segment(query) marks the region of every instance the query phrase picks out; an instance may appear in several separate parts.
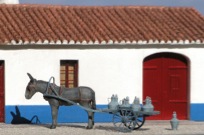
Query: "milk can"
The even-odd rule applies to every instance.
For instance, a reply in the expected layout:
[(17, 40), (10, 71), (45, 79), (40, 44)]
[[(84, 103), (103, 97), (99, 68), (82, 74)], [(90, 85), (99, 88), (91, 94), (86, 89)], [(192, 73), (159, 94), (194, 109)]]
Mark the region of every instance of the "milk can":
[(112, 95), (111, 100), (108, 105), (108, 109), (115, 110), (119, 109), (118, 108), (118, 104), (119, 106), (118, 101), (118, 96), (116, 95)]
[(129, 102), (129, 97), (127, 97), (122, 100), (122, 104), (121, 107), (130, 107), (131, 106)]
[(177, 130), (178, 129), (179, 121), (178, 121), (176, 112), (173, 112), (172, 119), (170, 121), (172, 129), (173, 130)]
[(141, 111), (141, 108), (139, 98), (135, 97), (134, 102), (133, 100), (132, 108), (133, 112), (137, 112)]
[(154, 106), (152, 104), (151, 98), (150, 97), (146, 97), (145, 101), (145, 105), (143, 107), (143, 111), (146, 112), (152, 112), (154, 110)]

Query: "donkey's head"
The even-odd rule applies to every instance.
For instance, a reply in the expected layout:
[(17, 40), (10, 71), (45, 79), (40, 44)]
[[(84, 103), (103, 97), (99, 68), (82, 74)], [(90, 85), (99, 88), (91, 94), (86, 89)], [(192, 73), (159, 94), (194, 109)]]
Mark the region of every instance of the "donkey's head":
[(26, 88), (25, 94), (25, 98), (27, 99), (31, 99), (33, 95), (37, 92), (36, 89), (36, 82), (37, 80), (32, 77), (31, 74), (27, 73), (28, 77), (29, 75), (30, 81), (28, 84)]

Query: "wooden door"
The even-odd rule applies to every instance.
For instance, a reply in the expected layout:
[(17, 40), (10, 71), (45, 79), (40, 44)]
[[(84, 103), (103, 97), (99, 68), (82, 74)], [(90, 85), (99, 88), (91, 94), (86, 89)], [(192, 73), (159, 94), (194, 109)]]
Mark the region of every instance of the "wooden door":
[(186, 59), (182, 56), (178, 54), (170, 53), (159, 53), (150, 56), (144, 59), (143, 66), (143, 100), (148, 96), (152, 98), (152, 101), (155, 108), (155, 110), (159, 110), (161, 113), (160, 115), (152, 117), (149, 118), (151, 119), (164, 120), (169, 120), (172, 116), (173, 111), (176, 111), (179, 119), (187, 119), (188, 117), (188, 93), (189, 95), (188, 88), (188, 63)]
[(0, 122), (4, 122), (4, 113), (5, 115), (4, 109), (5, 105), (4, 92), (4, 62), (2, 61), (0, 61)]

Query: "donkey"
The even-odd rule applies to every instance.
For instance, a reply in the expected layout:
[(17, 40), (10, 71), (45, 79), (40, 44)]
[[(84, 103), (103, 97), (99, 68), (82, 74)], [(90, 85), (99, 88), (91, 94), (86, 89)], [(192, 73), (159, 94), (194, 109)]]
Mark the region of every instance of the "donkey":
[[(65, 99), (67, 99), (80, 104), (81, 106), (95, 110), (96, 109), (95, 94), (95, 93), (91, 88), (87, 87), (81, 87), (71, 88), (59, 87), (52, 83), (53, 84), (49, 84), (55, 87), (55, 92), (59, 93), (59, 96)], [(27, 73), (28, 77), (30, 78), (30, 82), (28, 84), (26, 88), (25, 94), (25, 98), (27, 99), (31, 99), (33, 95), (37, 92), (39, 92), (43, 94), (45, 94), (47, 90), (48, 82), (43, 81), (41, 80), (37, 80), (30, 75), (32, 74)], [(68, 106), (73, 105), (69, 103), (61, 100), (57, 98), (43, 98), (47, 101), (48, 101), (51, 107), (52, 121), (51, 129), (55, 129), (57, 125), (57, 119), (59, 106), (66, 105), (64, 106)], [(88, 115), (88, 124), (87, 129), (92, 129), (94, 124), (94, 112), (90, 111), (87, 111)], [(54, 93), (52, 90), (48, 90), (50, 95), (54, 95)]]

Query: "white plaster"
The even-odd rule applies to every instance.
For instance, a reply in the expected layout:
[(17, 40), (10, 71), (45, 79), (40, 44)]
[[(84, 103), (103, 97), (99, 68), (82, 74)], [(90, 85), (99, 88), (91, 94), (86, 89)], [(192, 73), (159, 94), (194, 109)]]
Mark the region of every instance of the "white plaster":
[(15, 46), (16, 42), (15, 40), (11, 40), (11, 44), (14, 44)]
[(114, 44), (119, 44), (119, 41), (115, 40), (117, 41), (114, 41)]
[(49, 44), (49, 41), (48, 40), (44, 40), (43, 43), (44, 44)]
[(154, 44), (159, 44), (159, 42), (160, 41), (156, 40), (155, 39)]
[(169, 40), (168, 39), (167, 44), (171, 44), (172, 42)]
[(147, 41), (143, 41), (142, 44), (147, 44)]
[(139, 49), (135, 48), (129, 49), (128, 48), (124, 49), (119, 48), (111, 49), (71, 49), (65, 48), (56, 50), (58, 49), (18, 49), (0, 50), (0, 59), (5, 61), (5, 97), (6, 105), (43, 105), (48, 103), (43, 98), (42, 94), (37, 94), (30, 100), (26, 100), (24, 96), (25, 90), (29, 79), (26, 73), (29, 72), (37, 79), (41, 80), (48, 81), (51, 76), (55, 77), (56, 84), (59, 85), (60, 80), (60, 60), (79, 60), (79, 86), (89, 86), (95, 91), (97, 104), (107, 104), (107, 99), (113, 94), (118, 94), (120, 99), (129, 96), (131, 101), (131, 103), (135, 96), (139, 97), (142, 102), (142, 80), (143, 62), (144, 58), (152, 54), (160, 52), (172, 52), (181, 54), (188, 57), (190, 61), (190, 103), (204, 103), (204, 87), (203, 83), (204, 71), (204, 59), (202, 59), (204, 52), (204, 48), (173, 48), (169, 49), (167, 48)]
[(192, 39), (191, 44), (195, 44), (195, 41), (193, 40)]
[(189, 44), (191, 42), (189, 40), (185, 40), (184, 43), (185, 44)]
[(177, 40), (173, 40), (172, 44), (177, 44), (178, 43)]
[(166, 41), (162, 40), (161, 39), (160, 44), (165, 44), (165, 42)]
[(106, 45), (106, 41), (104, 40), (102, 41), (101, 42), (102, 45)]
[(69, 43), (70, 44), (75, 44), (75, 41), (74, 40), (70, 40)]
[(88, 44), (87, 43), (87, 41), (83, 40), (82, 43), (84, 45)]
[(133, 44), (137, 44), (137, 41), (133, 40), (132, 43)]
[(183, 44), (185, 42), (183, 40), (179, 40), (178, 43), (179, 44)]
[(107, 44), (113, 44), (113, 40), (109, 40)]
[(43, 41), (39, 40), (35, 43), (38, 44), (42, 44), (42, 42)]
[(26, 40), (26, 42), (25, 40), (23, 44), (29, 44), (29, 41)]
[(67, 40), (63, 40), (62, 44), (64, 45), (68, 44), (68, 41)]
[(21, 40), (19, 40), (17, 44), (19, 44), (19, 45), (23, 44), (23, 41)]
[(57, 40), (56, 43), (57, 44), (59, 45), (63, 43), (59, 40)]
[(81, 44), (81, 42), (80, 41), (76, 41), (76, 44)]
[(0, 0), (0, 4), (19, 4), (19, 0)]
[(88, 43), (89, 45), (93, 45), (93, 41), (89, 41)]
[(129, 41), (126, 41), (126, 44), (131, 44), (131, 41), (127, 40)]
[(118, 43), (120, 44), (125, 44), (126, 42), (127, 41), (123, 40)]
[(148, 42), (148, 44), (153, 44), (154, 42), (151, 38)]
[(34, 44), (35, 44), (35, 41), (32, 41), (29, 43)]
[(93, 43), (95, 44), (99, 44), (99, 41), (97, 40)]
[(157, 44), (163, 44), (180, 45), (197, 44), (203, 44), (204, 42), (204, 41), (198, 40), (189, 42), (191, 41), (187, 40), (183, 40), (175, 41), (177, 40), (169, 41), (165, 42), (164, 40), (159, 41), (157, 40), (154, 41), (152, 40), (147, 41), (143, 40), (145, 41), (139, 40), (138, 42), (134, 40), (131, 42), (132, 41), (127, 41), (123, 40), (119, 42), (120, 41), (116, 41), (110, 40), (107, 42), (104, 40), (100, 42), (96, 40), (97, 41), (88, 41), (84, 40), (81, 42), (82, 41), (77, 41), (75, 42), (74, 40), (70, 40), (69, 42), (66, 40), (62, 40), (64, 41), (57, 40), (56, 42), (52, 40), (51, 41), (45, 40), (43, 42), (40, 40), (36, 42), (34, 41), (27, 41), (23, 42), (22, 40), (17, 41), (13, 40), (7, 44), (11, 44), (16, 45), (29, 44), (27, 43), (34, 44), (48, 44), (69, 45), (77, 44), (88, 45), (92, 45), (96, 44), (105, 45), (109, 44), (122, 45), (126, 44), (133, 45), (138, 44), (136, 45)]
[(142, 42), (144, 41), (140, 40), (139, 39), (138, 44), (142, 44)]
[(55, 44), (55, 42), (56, 41), (52, 40), (48, 43), (51, 44)]
[(199, 40), (200, 39), (196, 40), (196, 44), (200, 44), (202, 42)]

